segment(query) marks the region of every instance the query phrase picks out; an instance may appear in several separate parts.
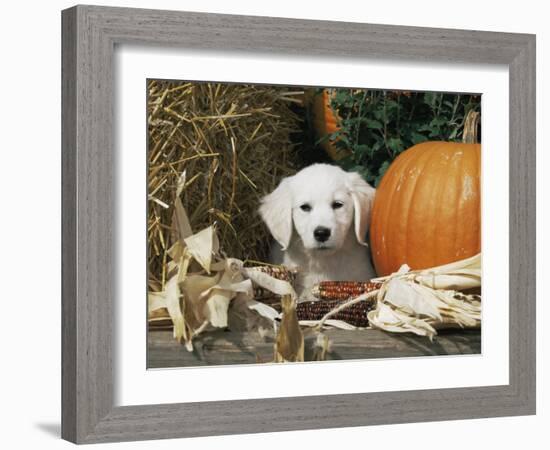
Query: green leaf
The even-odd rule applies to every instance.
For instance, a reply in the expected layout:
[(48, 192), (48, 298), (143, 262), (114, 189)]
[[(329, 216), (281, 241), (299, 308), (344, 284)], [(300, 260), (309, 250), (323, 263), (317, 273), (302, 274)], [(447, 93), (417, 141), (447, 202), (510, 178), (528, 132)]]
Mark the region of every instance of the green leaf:
[(433, 92), (428, 92), (424, 94), (424, 99), (425, 103), (429, 105), (430, 107), (434, 108), (436, 104), (437, 98), (437, 94)]
[(411, 135), (411, 140), (413, 144), (415, 144), (429, 140), (428, 139), (425, 135), (412, 131), (410, 137)]
[(433, 127), (439, 127), (446, 124), (447, 123), (447, 119), (443, 117), (436, 117), (430, 122), (430, 126)]
[(370, 153), (371, 157), (384, 146), (384, 142), (382, 138), (380, 138), (371, 146), (370, 151)]
[(358, 155), (359, 159), (366, 155), (369, 150), (369, 148), (368, 146), (364, 144), (359, 144), (361, 145), (356, 145), (354, 149), (354, 153), (355, 153)]
[(349, 98), (349, 94), (345, 91), (347, 90), (342, 90), (338, 89), (336, 92), (335, 96), (333, 97), (333, 101), (337, 104), (346, 102)]
[(432, 131), (433, 127), (431, 125), (427, 124), (420, 126), (417, 128), (419, 132), (420, 131)]
[(372, 113), (376, 119), (381, 120), (383, 120), (384, 116), (384, 112), (382, 108), (381, 108), (374, 110)]
[(383, 128), (383, 124), (380, 121), (372, 119), (367, 118), (363, 118), (363, 120), (368, 128), (373, 129), (381, 129)]
[(391, 149), (394, 154), (399, 153), (404, 149), (403, 141), (399, 138), (390, 138), (387, 142), (387, 146)]
[(456, 137), (459, 131), (458, 127), (457, 129), (456, 127), (451, 133), (448, 138), (448, 140), (454, 140)]

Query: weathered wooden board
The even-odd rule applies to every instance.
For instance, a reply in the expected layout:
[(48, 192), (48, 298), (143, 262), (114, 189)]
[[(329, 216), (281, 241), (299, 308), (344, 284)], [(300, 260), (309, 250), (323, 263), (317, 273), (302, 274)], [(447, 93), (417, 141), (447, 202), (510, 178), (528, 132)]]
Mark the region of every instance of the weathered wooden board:
[[(273, 339), (262, 339), (258, 333), (233, 332), (221, 330), (207, 333), (194, 340), (194, 352), (187, 351), (185, 347), (174, 340), (171, 331), (149, 331), (148, 336), (148, 346), (147, 367), (154, 368), (236, 364), (246, 364), (271, 361), (273, 357)], [(481, 353), (481, 336), (479, 330), (445, 331), (436, 336), (432, 342), (427, 338), (409, 334), (388, 333), (377, 330), (366, 330), (348, 331), (332, 329), (325, 332), (332, 341), (332, 348), (326, 359), (336, 360), (439, 355), (476, 354)], [(305, 338), (305, 360), (311, 360), (315, 336), (311, 334)]]

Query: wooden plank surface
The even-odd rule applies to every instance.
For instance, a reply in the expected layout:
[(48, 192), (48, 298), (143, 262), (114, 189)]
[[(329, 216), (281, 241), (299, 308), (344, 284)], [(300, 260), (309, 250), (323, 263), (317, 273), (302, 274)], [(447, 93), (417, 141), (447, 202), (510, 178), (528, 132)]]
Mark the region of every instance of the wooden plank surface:
[[(206, 333), (195, 339), (193, 352), (187, 351), (185, 347), (174, 340), (171, 331), (149, 331), (148, 336), (148, 348), (147, 367), (152, 368), (242, 364), (247, 364), (273, 361), (273, 338), (263, 339), (256, 333), (245, 333), (220, 330)], [(327, 354), (327, 360), (359, 359), (440, 355), (477, 354), (481, 353), (481, 339), (480, 330), (443, 331), (431, 343), (428, 338), (409, 334), (388, 333), (377, 330), (363, 330), (349, 331), (332, 329), (325, 332), (332, 342), (331, 352)], [(305, 338), (305, 359), (311, 361), (316, 334), (310, 333)]]

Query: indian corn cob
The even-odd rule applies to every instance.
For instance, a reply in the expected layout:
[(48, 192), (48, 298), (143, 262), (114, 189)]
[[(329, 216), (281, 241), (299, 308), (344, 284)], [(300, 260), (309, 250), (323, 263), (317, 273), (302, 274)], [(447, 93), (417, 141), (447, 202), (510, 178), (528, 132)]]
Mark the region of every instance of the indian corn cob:
[(353, 297), (356, 297), (364, 293), (379, 289), (382, 283), (370, 282), (344, 281), (324, 281), (313, 287), (312, 292), (313, 296), (321, 300), (346, 300)]
[[(372, 292), (380, 288), (381, 283), (369, 282), (343, 281), (324, 281), (316, 285), (312, 290), (312, 295), (320, 300), (303, 302), (299, 303), (297, 309), (298, 320), (320, 320), (328, 313), (339, 306), (343, 304), (344, 301), (369, 292)], [(368, 321), (367, 314), (376, 308), (376, 298), (373, 297), (349, 306), (331, 316), (331, 319), (341, 320), (355, 326), (362, 327), (368, 326)]]
[[(331, 316), (330, 319), (340, 320), (358, 327), (365, 327), (369, 325), (367, 314), (376, 308), (376, 298), (371, 298), (366, 300), (358, 302)], [(334, 300), (325, 300), (309, 301), (298, 303), (296, 310), (298, 320), (320, 320), (328, 313), (335, 308), (342, 304), (342, 300), (338, 299)]]

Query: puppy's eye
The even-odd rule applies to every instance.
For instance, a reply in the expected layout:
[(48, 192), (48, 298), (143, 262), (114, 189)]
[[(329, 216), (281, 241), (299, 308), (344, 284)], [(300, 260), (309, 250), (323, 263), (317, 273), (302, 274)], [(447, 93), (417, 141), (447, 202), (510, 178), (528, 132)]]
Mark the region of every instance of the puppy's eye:
[(302, 211), (309, 212), (312, 210), (312, 207), (308, 204), (307, 203), (305, 204), (300, 205), (300, 208)]
[(333, 209), (339, 209), (343, 207), (344, 205), (344, 203), (340, 201), (334, 201), (331, 206), (332, 206)]

